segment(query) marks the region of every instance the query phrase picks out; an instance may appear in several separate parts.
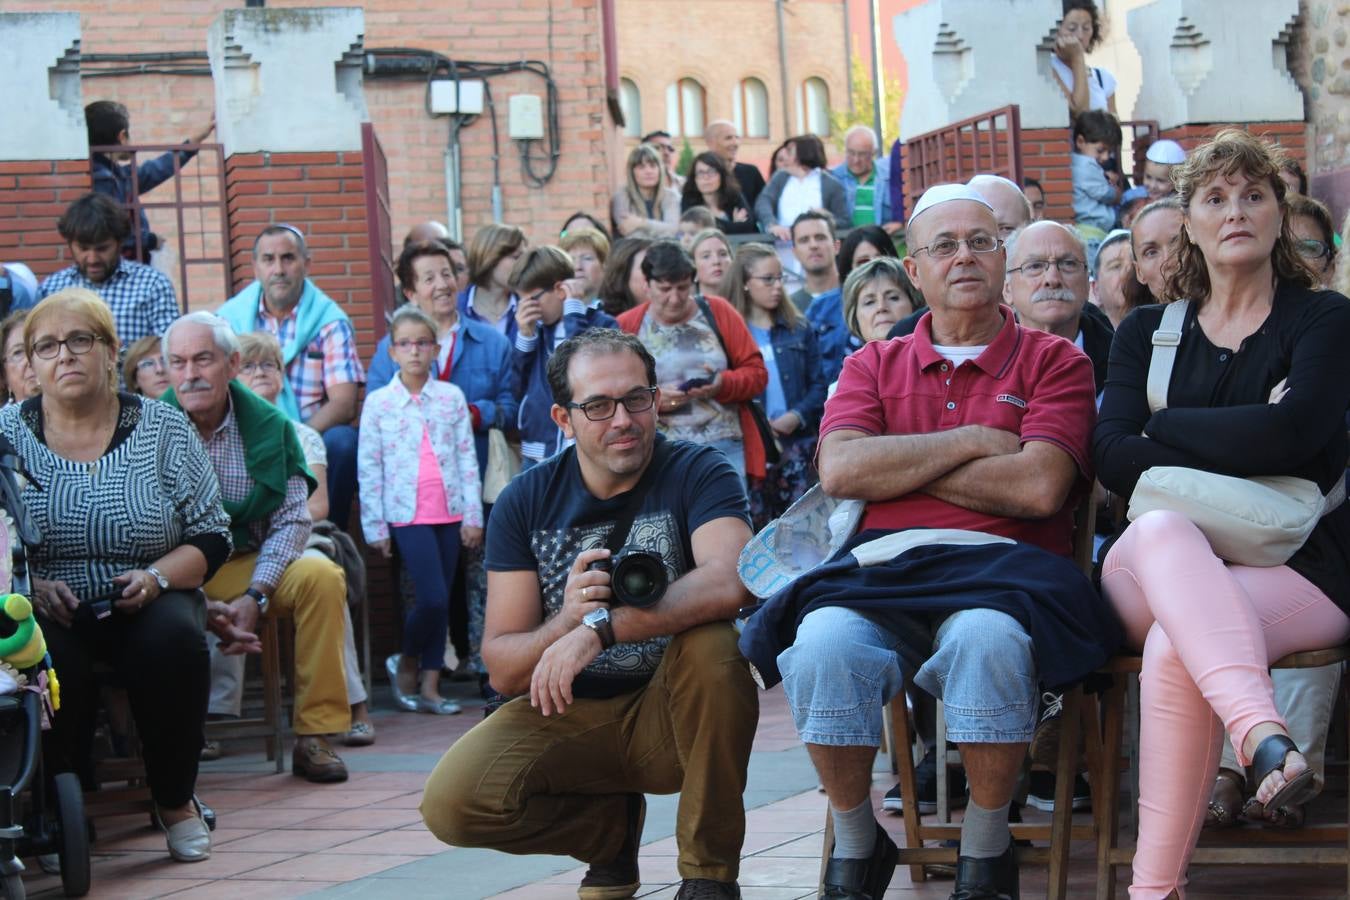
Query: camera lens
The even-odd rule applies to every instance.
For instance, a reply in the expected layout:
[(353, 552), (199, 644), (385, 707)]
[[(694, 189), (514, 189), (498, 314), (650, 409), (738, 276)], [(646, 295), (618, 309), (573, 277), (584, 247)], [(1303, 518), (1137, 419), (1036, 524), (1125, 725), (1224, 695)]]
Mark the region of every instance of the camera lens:
[(621, 551), (613, 560), (611, 583), (616, 601), (639, 608), (653, 605), (659, 601), (664, 594), (668, 582), (664, 562), (658, 557), (643, 550)]

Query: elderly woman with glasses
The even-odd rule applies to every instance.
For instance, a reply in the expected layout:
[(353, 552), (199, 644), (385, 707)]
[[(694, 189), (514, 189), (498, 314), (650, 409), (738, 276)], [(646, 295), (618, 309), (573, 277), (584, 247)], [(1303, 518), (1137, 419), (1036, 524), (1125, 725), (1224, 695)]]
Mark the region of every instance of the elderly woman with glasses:
[(4, 377), (3, 382), (8, 394), (7, 402), (18, 403), (39, 393), (36, 375), (30, 363), (28, 352), (24, 340), (24, 326), (29, 310), (22, 309), (13, 312), (0, 323), (0, 345), (3, 349), (4, 359)]
[[(72, 287), (47, 297), (30, 312), (23, 335), (43, 393), (0, 410), (0, 428), (31, 476), (22, 496), (44, 539), (31, 550), (35, 609), (62, 684), (62, 708), (42, 746), (49, 773), (75, 771), (87, 787), (93, 787), (92, 747), (98, 691), (95, 664), (109, 666), (126, 689), (142, 747), (156, 823), (165, 831), (170, 855), (181, 862), (199, 861), (210, 856), (210, 837), (194, 795), (207, 704), (208, 670), (205, 606), (197, 590), (230, 555), (230, 530), (214, 470), (190, 422), (172, 407), (118, 391), (116, 368), (118, 341), (110, 309), (96, 293)], [(256, 637), (230, 630), (231, 638), (256, 644)]]
[(153, 335), (140, 338), (128, 348), (123, 363), (123, 382), (127, 388), (140, 395), (153, 399), (159, 399), (171, 386), (162, 354), (161, 339)]

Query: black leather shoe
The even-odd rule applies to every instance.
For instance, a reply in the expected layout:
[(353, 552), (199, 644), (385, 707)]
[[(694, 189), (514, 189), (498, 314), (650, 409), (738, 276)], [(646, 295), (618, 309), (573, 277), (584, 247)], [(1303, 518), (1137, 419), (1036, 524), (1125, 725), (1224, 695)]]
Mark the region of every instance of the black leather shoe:
[(646, 808), (644, 795), (635, 793), (628, 795), (628, 829), (624, 842), (615, 858), (603, 864), (590, 864), (578, 888), (579, 900), (622, 900), (633, 896), (640, 888), (638, 857)]
[(1014, 847), (1011, 843), (1003, 854), (997, 858), (982, 859), (960, 856), (958, 860), (955, 889), (948, 900), (1019, 900), (1019, 879)]
[(881, 900), (892, 878), (898, 859), (898, 848), (883, 828), (878, 823), (872, 855), (867, 859), (829, 858), (823, 880), (822, 900)]

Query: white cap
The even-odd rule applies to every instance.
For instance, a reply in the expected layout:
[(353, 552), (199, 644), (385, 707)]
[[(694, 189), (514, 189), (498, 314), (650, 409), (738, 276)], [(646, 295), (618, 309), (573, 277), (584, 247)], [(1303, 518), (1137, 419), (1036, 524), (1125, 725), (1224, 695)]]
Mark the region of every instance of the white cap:
[(981, 204), (993, 212), (993, 206), (974, 189), (965, 184), (940, 184), (929, 188), (922, 195), (909, 217), (910, 223), (930, 208), (948, 202), (960, 200), (972, 201)]
[(1170, 165), (1176, 165), (1184, 162), (1186, 155), (1184, 150), (1178, 142), (1168, 139), (1160, 139), (1151, 144), (1146, 153), (1146, 159), (1159, 164)]

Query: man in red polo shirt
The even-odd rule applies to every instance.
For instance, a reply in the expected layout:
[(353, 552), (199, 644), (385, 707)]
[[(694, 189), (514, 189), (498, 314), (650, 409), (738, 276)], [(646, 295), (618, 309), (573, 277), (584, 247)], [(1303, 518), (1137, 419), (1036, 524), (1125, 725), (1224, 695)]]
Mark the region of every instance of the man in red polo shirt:
[(1089, 484), (1090, 443), (1096, 414), (1090, 361), (1068, 340), (1021, 327), (1000, 300), (1006, 260), (990, 203), (964, 185), (942, 185), (925, 192), (909, 222), (907, 269), (931, 307), (912, 336), (866, 345), (847, 359), (822, 424), (818, 460), (822, 486), (832, 496), (867, 501), (859, 533), (843, 553), (770, 600), (748, 623), (740, 646), (767, 681), (781, 673), (797, 727), (829, 797), (836, 842), (825, 874), (825, 898), (881, 898), (893, 872), (897, 853), (870, 806), (871, 767), (880, 737), (882, 704), (902, 686), (902, 664), (914, 671), (915, 684), (945, 701), (949, 737), (961, 750), (970, 787), (953, 900), (1017, 897), (1017, 872), (1007, 824), (1010, 801), (1036, 720), (1040, 684), (1069, 684), (1105, 660), (1119, 641), (1119, 627), (1070, 557), (1073, 503)]

